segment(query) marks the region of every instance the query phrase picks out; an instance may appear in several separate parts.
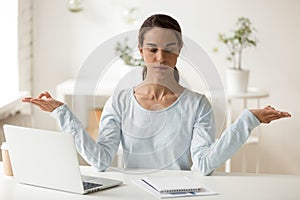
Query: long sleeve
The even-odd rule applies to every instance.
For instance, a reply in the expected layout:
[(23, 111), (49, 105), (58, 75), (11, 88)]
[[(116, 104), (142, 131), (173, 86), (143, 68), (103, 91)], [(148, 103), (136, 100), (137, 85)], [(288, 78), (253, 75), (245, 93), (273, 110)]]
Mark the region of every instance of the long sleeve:
[(201, 106), (194, 123), (193, 135), (191, 145), (191, 154), (193, 163), (192, 170), (197, 170), (201, 171), (205, 175), (209, 175), (217, 168), (228, 159), (245, 143), (251, 132), (254, 128), (260, 124), (259, 120), (249, 111), (245, 109), (240, 115), (234, 124), (230, 127), (224, 131), (218, 140), (214, 141), (215, 133), (215, 123), (212, 109), (207, 99), (205, 97), (202, 101), (203, 106)]
[(100, 125), (101, 124), (99, 132), (102, 133), (98, 135), (97, 143), (92, 139), (86, 131), (81, 123), (65, 104), (61, 106), (52, 111), (51, 116), (56, 119), (60, 127), (63, 132), (72, 134), (74, 137), (75, 143), (77, 150), (84, 159), (90, 164), (98, 169), (98, 170), (103, 171), (110, 165), (117, 152), (120, 141), (120, 130), (111, 111), (112, 107), (109, 100), (102, 113)]

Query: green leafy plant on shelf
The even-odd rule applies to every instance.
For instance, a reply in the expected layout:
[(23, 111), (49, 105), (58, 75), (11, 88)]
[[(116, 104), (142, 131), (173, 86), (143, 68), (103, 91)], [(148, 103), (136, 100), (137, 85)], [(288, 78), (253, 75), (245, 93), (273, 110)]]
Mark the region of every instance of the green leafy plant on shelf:
[[(236, 28), (231, 32), (227, 34), (221, 33), (219, 33), (219, 41), (225, 45), (229, 51), (229, 53), (226, 59), (231, 62), (232, 62), (232, 68), (236, 70), (242, 70), (242, 60), (243, 50), (246, 48), (254, 46), (255, 47), (258, 41), (255, 35), (256, 30), (249, 19), (244, 17), (239, 17), (236, 23)], [(215, 48), (214, 51), (217, 52), (219, 48)]]
[(135, 58), (133, 55), (134, 51), (133, 48), (128, 45), (128, 38), (125, 38), (123, 42), (117, 42), (115, 49), (115, 53), (123, 60), (126, 65), (133, 66), (144, 66), (144, 62), (143, 58)]

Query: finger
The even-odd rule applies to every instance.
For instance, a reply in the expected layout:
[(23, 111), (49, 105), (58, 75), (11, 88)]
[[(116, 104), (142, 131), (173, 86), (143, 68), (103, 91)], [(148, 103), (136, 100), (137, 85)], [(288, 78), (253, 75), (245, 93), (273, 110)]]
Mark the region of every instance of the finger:
[(280, 110), (281, 116), (287, 117), (291, 117), (291, 114), (287, 112), (281, 111)]
[(281, 118), (282, 117), (272, 117), (274, 118), (269, 118), (268, 121), (271, 122), (275, 120), (277, 120)]
[(283, 118), (284, 117), (291, 117), (291, 114), (287, 112), (281, 112), (281, 115), (279, 115)]
[(272, 110), (272, 106), (270, 105), (267, 106), (263, 109)]
[(47, 102), (43, 99), (34, 98), (30, 100), (30, 102), (35, 103), (41, 104), (45, 104)]
[(273, 106), (269, 105), (266, 107), (264, 107), (268, 110), (276, 110)]
[(41, 93), (37, 98), (41, 99), (42, 98), (47, 95), (45, 93)]
[(266, 119), (280, 117), (282, 115), (279, 114), (270, 114), (265, 116)]
[(44, 105), (39, 103), (35, 101), (31, 102), (31, 103), (37, 106), (42, 110), (46, 111), (47, 109)]
[(52, 98), (52, 97), (48, 91), (45, 91), (45, 93), (47, 98)]
[(269, 117), (264, 120), (266, 123), (270, 123), (272, 121), (277, 120), (283, 118), (290, 117), (289, 113), (285, 113), (285, 114), (278, 115), (274, 115)]
[(283, 112), (278, 110), (269, 110), (264, 112), (269, 115), (280, 115), (278, 116), (285, 115), (291, 115), (287, 112)]
[(46, 97), (47, 98), (51, 98), (51, 95), (46, 91), (42, 93), (37, 97), (39, 98)]
[(270, 106), (271, 110), (276, 110), (274, 107)]
[(273, 116), (275, 117), (266, 118), (263, 120), (261, 121), (264, 123), (269, 123), (275, 120), (279, 119), (281, 118), (277, 116)]
[(29, 102), (34, 98), (28, 97), (26, 97), (22, 99), (22, 102)]
[(281, 115), (281, 112), (274, 110), (267, 110), (262, 114), (267, 117), (272, 116)]
[(276, 115), (280, 117), (291, 117), (291, 115), (287, 112), (285, 112), (277, 110), (269, 110), (265, 112), (265, 115), (270, 116)]

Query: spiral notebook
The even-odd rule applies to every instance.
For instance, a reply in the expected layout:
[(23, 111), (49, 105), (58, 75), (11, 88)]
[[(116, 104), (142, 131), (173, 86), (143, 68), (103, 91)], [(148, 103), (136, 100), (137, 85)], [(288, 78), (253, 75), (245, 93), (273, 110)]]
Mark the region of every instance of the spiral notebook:
[(167, 176), (160, 177), (156, 176), (148, 176), (138, 180), (134, 181), (134, 183), (151, 193), (155, 195), (160, 198), (170, 198), (174, 197), (193, 196), (214, 195), (218, 193), (210, 191), (209, 191), (200, 184), (184, 176), (171, 176), (173, 177)]

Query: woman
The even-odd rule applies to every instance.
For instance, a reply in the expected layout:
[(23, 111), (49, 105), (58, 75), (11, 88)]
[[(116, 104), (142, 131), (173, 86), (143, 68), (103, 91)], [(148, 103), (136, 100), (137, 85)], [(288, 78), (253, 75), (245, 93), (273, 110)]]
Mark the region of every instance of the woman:
[(290, 117), (290, 113), (278, 111), (269, 106), (262, 109), (244, 110), (234, 124), (222, 134), (219, 139), (215, 142), (215, 121), (211, 105), (205, 96), (191, 91), (179, 85), (179, 77), (176, 65), (177, 59), (183, 44), (180, 26), (176, 20), (166, 15), (157, 14), (147, 18), (139, 30), (139, 51), (145, 62), (143, 74), (144, 81), (139, 85), (133, 88), (123, 90), (109, 99), (104, 108), (101, 118), (97, 142), (92, 141), (82, 125), (65, 104), (52, 98), (48, 92), (41, 93), (38, 98), (26, 98), (22, 100), (38, 106), (43, 110), (49, 111), (58, 122), (63, 132), (69, 133), (74, 136), (77, 149), (88, 163), (102, 171), (110, 165), (121, 141), (124, 153), (124, 165), (128, 168), (165, 168), (169, 169), (198, 170), (205, 175), (210, 174), (236, 152), (245, 142), (253, 129), (261, 123), (269, 123), (274, 120), (285, 117)]

